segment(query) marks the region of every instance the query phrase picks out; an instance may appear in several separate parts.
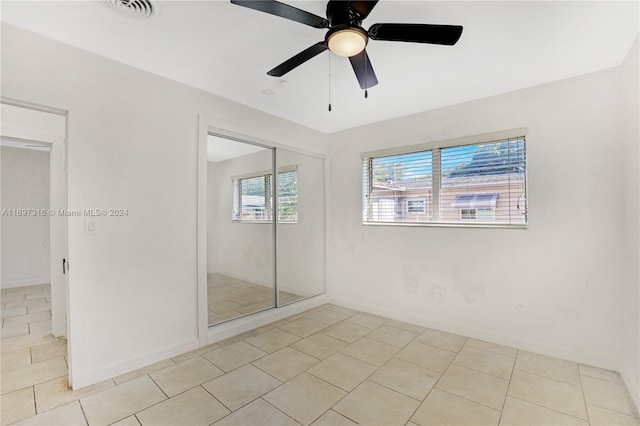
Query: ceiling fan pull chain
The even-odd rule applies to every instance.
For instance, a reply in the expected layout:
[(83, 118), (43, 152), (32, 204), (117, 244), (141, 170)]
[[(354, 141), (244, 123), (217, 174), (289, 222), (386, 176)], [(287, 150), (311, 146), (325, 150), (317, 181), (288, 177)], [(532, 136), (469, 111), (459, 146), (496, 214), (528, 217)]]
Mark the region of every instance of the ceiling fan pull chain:
[(365, 69), (365, 87), (364, 98), (367, 99), (368, 97), (368, 89), (367, 91), (368, 85), (368, 69), (367, 65), (368, 57), (365, 51), (365, 59), (364, 63)]
[(329, 53), (328, 58), (329, 58), (328, 62), (329, 66), (329, 70), (328, 77), (329, 77), (328, 81), (329, 85), (328, 84), (329, 94), (329, 98), (328, 111), (330, 112), (332, 111), (331, 98), (331, 56)]

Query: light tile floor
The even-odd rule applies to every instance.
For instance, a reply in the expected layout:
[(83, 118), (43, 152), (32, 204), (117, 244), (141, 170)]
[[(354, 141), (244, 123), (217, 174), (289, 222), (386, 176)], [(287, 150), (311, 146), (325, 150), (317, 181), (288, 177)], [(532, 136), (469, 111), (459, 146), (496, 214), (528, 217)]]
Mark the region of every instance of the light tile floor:
[[(226, 276), (221, 274), (214, 273), (208, 275), (208, 316), (209, 324), (219, 323), (251, 313), (263, 310), (274, 306), (274, 289), (246, 281)], [(287, 304), (303, 298), (303, 296), (287, 292), (279, 291), (280, 305)]]
[(639, 425), (627, 393), (618, 373), (370, 315), (328, 304), (210, 346), (74, 391), (67, 388), (65, 344), (50, 336), (50, 316), (33, 314), (45, 312), (49, 302), (48, 286), (2, 291), (2, 368), (0, 421), (5, 424), (70, 425), (348, 425), (360, 424), (415, 425)]

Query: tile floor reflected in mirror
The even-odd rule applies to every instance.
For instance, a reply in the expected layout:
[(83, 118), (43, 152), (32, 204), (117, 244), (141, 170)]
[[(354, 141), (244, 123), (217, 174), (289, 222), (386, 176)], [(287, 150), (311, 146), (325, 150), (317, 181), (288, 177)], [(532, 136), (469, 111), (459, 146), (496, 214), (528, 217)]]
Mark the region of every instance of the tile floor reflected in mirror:
[[(273, 287), (265, 286), (219, 274), (214, 273), (207, 276), (208, 303), (208, 324), (218, 323), (273, 307), (275, 305)], [(279, 294), (280, 298), (280, 304), (284, 305), (304, 298), (303, 296), (281, 291)]]
[(75, 391), (67, 389), (66, 343), (51, 336), (50, 295), (48, 285), (2, 291), (2, 327), (1, 424), (82, 425), (349, 425), (361, 424), (414, 425), (639, 425), (625, 386), (618, 373), (397, 321), (331, 305), (325, 305), (226, 340)]

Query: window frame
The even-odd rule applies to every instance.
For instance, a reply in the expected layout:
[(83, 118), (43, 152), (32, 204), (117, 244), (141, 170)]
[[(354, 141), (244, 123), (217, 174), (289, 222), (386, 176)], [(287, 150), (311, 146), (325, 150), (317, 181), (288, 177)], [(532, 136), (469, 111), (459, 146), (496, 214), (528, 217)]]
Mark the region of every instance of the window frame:
[[(530, 222), (530, 216), (528, 202), (529, 195), (528, 182), (529, 167), (527, 157), (528, 145), (527, 140), (528, 128), (517, 128), (507, 130), (457, 138), (392, 148), (362, 153), (361, 156), (362, 160), (367, 162), (368, 176), (362, 175), (364, 190), (365, 182), (369, 186), (367, 194), (371, 194), (373, 181), (372, 160), (376, 158), (432, 151), (432, 190), (431, 197), (432, 201), (430, 207), (425, 202), (427, 212), (431, 208), (434, 214), (434, 218), (431, 222), (371, 221), (365, 220), (365, 213), (369, 213), (368, 198), (363, 190), (361, 196), (362, 200), (361, 218), (363, 226), (397, 226), (486, 228), (527, 229)], [(441, 171), (441, 161), (440, 150), (461, 146), (488, 143), (523, 138), (525, 142), (525, 168), (523, 185), (524, 189), (524, 205), (522, 209), (525, 213), (525, 223), (496, 223), (479, 221), (476, 219), (457, 222), (451, 221), (436, 221), (436, 212), (440, 213)]]
[[(231, 176), (232, 188), (232, 206), (231, 219), (232, 223), (269, 224), (273, 223), (273, 213), (274, 208), (273, 203), (273, 190), (274, 186), (272, 170), (267, 170), (241, 175)], [(248, 219), (236, 218), (236, 211), (240, 212), (240, 217), (242, 217), (242, 181), (256, 178), (263, 178), (265, 198), (264, 209), (265, 219)], [(278, 168), (277, 174), (278, 178), (282, 174), (296, 172), (296, 220), (284, 220), (280, 219), (280, 210), (278, 205), (277, 211), (278, 217), (278, 224), (295, 224), (299, 222), (298, 211), (298, 188), (297, 184), (298, 172), (298, 165), (291, 165)], [(278, 203), (280, 203), (280, 196), (278, 196)], [(278, 191), (280, 190), (278, 185)]]
[[(495, 209), (491, 208), (479, 208), (473, 207), (475, 208), (463, 208), (459, 209), (458, 216), (459, 214), (460, 221), (468, 221), (483, 222), (485, 218), (481, 216), (480, 212), (491, 212), (490, 216), (494, 219), (495, 217)], [(465, 211), (467, 211), (466, 215), (474, 217), (465, 217)]]
[[(409, 197), (404, 201), (406, 201), (406, 205), (405, 214), (410, 215), (408, 214), (426, 215), (428, 211), (427, 202), (427, 197)], [(412, 206), (410, 206), (410, 203), (414, 203), (419, 201), (422, 205), (422, 209), (419, 211), (413, 211), (411, 210)]]

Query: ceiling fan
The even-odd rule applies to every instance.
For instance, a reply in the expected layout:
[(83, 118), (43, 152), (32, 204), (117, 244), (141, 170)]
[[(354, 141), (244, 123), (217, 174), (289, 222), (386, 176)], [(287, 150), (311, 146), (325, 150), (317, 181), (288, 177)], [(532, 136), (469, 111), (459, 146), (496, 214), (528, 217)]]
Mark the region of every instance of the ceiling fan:
[(361, 88), (366, 89), (376, 85), (378, 81), (365, 49), (369, 39), (376, 40), (410, 42), (449, 45), (454, 45), (461, 36), (463, 27), (452, 25), (416, 24), (402, 23), (380, 23), (371, 25), (367, 31), (362, 26), (362, 22), (371, 12), (379, 0), (361, 1), (328, 0), (326, 12), (327, 19), (283, 3), (273, 0), (231, 0), (231, 3), (274, 15), (320, 29), (328, 29), (324, 39), (299, 53), (266, 73), (271, 76), (280, 77), (328, 49), (336, 55), (349, 58)]

